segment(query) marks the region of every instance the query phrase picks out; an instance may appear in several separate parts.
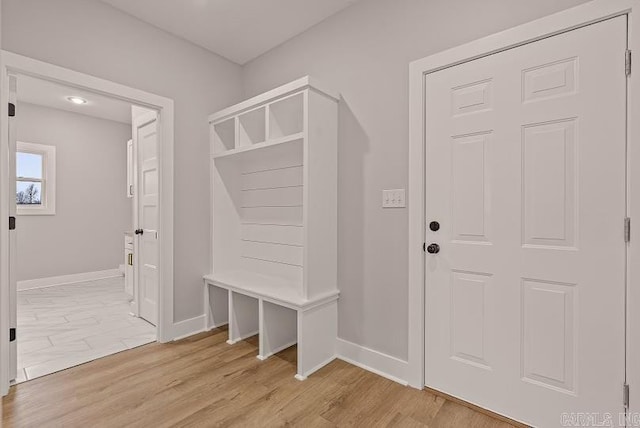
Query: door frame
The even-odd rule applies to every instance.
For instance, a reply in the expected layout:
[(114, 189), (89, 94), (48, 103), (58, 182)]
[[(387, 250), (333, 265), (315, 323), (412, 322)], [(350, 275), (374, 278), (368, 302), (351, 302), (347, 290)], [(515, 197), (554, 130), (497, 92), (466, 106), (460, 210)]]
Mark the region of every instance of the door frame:
[(0, 269), (0, 396), (7, 395), (9, 388), (9, 285), (9, 258), (10, 254), (8, 221), (9, 211), (9, 198), (12, 192), (9, 186), (9, 154), (8, 140), (9, 124), (8, 115), (9, 73), (26, 75), (120, 99), (138, 105), (158, 111), (159, 149), (159, 243), (160, 247), (159, 264), (158, 316), (157, 334), (158, 341), (165, 343), (174, 339), (173, 303), (174, 299), (173, 233), (174, 181), (174, 100), (89, 75), (3, 50), (0, 54), (0, 219)]
[[(409, 386), (421, 389), (425, 387), (425, 254), (423, 250), (426, 234), (425, 201), (425, 112), (426, 104), (425, 85), (426, 75), (447, 68), (520, 46), (621, 15), (628, 15), (628, 47), (635, 56), (640, 56), (640, 31), (634, 31), (634, 12), (640, 13), (640, 0), (596, 0), (545, 17), (412, 62), (409, 71), (410, 102), (409, 123), (409, 240), (409, 267), (408, 320), (409, 324), (407, 378)], [(627, 78), (627, 216), (640, 223), (640, 140), (640, 122), (629, 120), (632, 116), (640, 117), (640, 80), (633, 77), (640, 76), (640, 67)], [(631, 308), (640, 306), (640, 266), (636, 261), (635, 266), (629, 260), (640, 260), (640, 227), (631, 227), (631, 242), (627, 244), (626, 361), (640, 361), (640, 309), (634, 312)], [(640, 384), (640, 365), (626, 364), (626, 382), (632, 387)], [(630, 411), (640, 412), (640, 400), (634, 400), (635, 393), (631, 393)], [(620, 239), (623, 239), (624, 219), (620, 218)]]

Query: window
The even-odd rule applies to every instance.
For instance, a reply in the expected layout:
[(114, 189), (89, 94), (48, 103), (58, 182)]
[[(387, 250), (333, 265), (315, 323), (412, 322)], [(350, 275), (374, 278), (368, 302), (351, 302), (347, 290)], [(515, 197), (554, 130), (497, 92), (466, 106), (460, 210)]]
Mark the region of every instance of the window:
[(55, 215), (55, 146), (21, 142), (17, 142), (16, 165), (16, 202), (18, 215)]

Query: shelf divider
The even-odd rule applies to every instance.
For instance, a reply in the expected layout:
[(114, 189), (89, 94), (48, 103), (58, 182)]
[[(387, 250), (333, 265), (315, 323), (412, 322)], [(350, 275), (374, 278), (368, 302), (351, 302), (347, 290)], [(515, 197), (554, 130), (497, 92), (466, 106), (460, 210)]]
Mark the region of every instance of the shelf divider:
[(239, 154), (266, 148), (282, 144), (293, 142), (297, 140), (304, 141), (304, 134), (303, 132), (295, 134), (286, 136), (275, 139), (270, 140), (260, 143), (250, 145), (242, 146), (238, 148), (217, 153), (212, 156), (215, 158), (222, 158), (237, 155)]

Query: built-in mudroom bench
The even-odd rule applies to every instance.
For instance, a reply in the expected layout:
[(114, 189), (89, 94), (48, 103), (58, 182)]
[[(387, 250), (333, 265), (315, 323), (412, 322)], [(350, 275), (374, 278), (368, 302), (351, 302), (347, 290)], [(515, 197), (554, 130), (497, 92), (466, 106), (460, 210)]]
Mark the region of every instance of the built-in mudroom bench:
[(223, 110), (210, 116), (212, 193), (212, 273), (205, 276), (205, 312), (209, 329), (228, 324), (230, 346), (250, 336), (259, 335), (258, 359), (264, 359), (297, 343), (297, 379), (302, 380), (335, 358), (338, 289), (337, 284), (337, 135), (338, 95), (309, 77), (305, 77)]

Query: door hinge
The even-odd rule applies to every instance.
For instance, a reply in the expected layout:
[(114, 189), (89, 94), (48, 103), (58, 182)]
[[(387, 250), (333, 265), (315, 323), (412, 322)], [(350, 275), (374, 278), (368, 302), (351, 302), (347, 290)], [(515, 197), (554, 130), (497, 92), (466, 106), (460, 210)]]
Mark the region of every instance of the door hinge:
[(11, 103), (9, 103), (8, 106), (8, 116), (10, 117), (14, 117), (16, 114), (15, 104)]
[(10, 216), (9, 219), (9, 230), (15, 230), (16, 228), (16, 219), (14, 216)]
[(631, 238), (631, 219), (627, 216), (624, 221), (624, 238), (626, 243), (630, 242)]
[(629, 400), (629, 386), (626, 382), (624, 385), (623, 383), (623, 402), (624, 408), (628, 410), (630, 401)]
[(631, 75), (632, 61), (632, 51), (628, 49), (625, 52), (625, 70), (626, 76), (630, 76)]
[(9, 338), (10, 342), (14, 342), (16, 339), (16, 328), (10, 328), (9, 333)]

